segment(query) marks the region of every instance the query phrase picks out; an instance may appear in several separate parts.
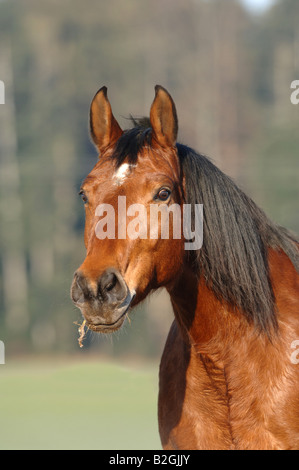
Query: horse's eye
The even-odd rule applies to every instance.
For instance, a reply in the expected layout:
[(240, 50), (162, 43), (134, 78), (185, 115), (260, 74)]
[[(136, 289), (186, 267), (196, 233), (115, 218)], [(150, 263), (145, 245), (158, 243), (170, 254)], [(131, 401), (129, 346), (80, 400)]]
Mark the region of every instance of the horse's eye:
[(86, 203), (87, 205), (88, 199), (86, 195), (82, 189), (79, 193), (79, 194), (81, 197), (85, 205)]
[(161, 188), (163, 189), (160, 189), (156, 197), (156, 199), (160, 200), (161, 201), (167, 201), (169, 198), (171, 194), (171, 193), (170, 189), (165, 188)]

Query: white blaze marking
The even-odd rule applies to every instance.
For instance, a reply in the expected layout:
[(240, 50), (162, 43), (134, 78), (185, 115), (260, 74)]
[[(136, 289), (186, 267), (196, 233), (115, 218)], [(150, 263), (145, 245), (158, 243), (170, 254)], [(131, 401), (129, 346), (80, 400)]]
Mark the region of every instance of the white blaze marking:
[(114, 174), (113, 178), (116, 179), (116, 184), (119, 185), (123, 184), (130, 170), (130, 165), (127, 163), (123, 163), (118, 169), (116, 173)]

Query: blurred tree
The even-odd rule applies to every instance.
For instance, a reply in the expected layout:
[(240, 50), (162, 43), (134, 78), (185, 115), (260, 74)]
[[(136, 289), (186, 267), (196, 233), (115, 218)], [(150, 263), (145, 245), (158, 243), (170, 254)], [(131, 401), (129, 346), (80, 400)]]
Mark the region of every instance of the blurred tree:
[(20, 168), (17, 153), (17, 144), (16, 125), (13, 86), (14, 82), (11, 55), (11, 46), (8, 38), (2, 38), (1, 44), (0, 61), (1, 78), (5, 84), (5, 104), (0, 107), (1, 114), (0, 163), (0, 217), (1, 235), (0, 240), (3, 287), (3, 304), (6, 312), (5, 325), (15, 331), (23, 330), (28, 324), (28, 292), (26, 262), (26, 253), (24, 245), (23, 206), (20, 190)]
[(299, 121), (299, 106), (294, 106), (290, 100), (292, 81), (299, 78), (298, 42), (299, 32), (299, 3), (295, 0), (278, 0), (274, 6), (263, 18), (262, 25), (259, 21), (253, 26), (250, 46), (255, 53), (253, 65), (255, 69), (254, 78), (252, 85), (255, 89), (254, 94), (256, 110), (259, 114), (258, 125), (253, 141), (248, 148), (247, 155), (248, 172), (247, 177), (247, 186), (253, 195), (275, 221), (299, 233), (298, 205), (299, 193), (298, 125)]

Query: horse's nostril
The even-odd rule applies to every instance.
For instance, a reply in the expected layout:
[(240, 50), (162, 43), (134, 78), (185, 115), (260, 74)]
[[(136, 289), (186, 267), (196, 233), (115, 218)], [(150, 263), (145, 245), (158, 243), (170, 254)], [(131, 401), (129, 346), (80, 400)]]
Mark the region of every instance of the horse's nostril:
[(105, 301), (113, 302), (122, 300), (126, 296), (127, 290), (126, 285), (120, 273), (113, 269), (108, 269), (102, 276), (99, 282), (99, 290), (101, 295)]
[(117, 278), (115, 274), (112, 274), (112, 280), (108, 282), (108, 283), (105, 287), (106, 291), (108, 292), (113, 290), (116, 285), (118, 281), (117, 282)]
[(74, 279), (71, 290), (71, 295), (73, 302), (78, 303), (84, 303), (85, 299), (84, 293), (80, 283), (80, 279), (76, 272)]
[(81, 304), (93, 302), (116, 304), (124, 299), (127, 294), (127, 287), (125, 282), (121, 275), (117, 270), (110, 268), (104, 272), (104, 274), (97, 280), (91, 279), (87, 277), (80, 271), (76, 272), (73, 282), (71, 292), (71, 297), (76, 304)]

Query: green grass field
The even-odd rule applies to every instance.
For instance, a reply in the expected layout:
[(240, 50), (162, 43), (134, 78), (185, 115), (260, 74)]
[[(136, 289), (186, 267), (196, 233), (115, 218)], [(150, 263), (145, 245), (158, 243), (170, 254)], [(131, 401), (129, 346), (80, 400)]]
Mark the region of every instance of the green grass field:
[(60, 450), (84, 449), (99, 450), (143, 450), (147, 449), (156, 450), (161, 449), (158, 432), (157, 407), (158, 366), (126, 367), (93, 359), (73, 360), (55, 358), (48, 360), (14, 362), (0, 366), (0, 450)]

